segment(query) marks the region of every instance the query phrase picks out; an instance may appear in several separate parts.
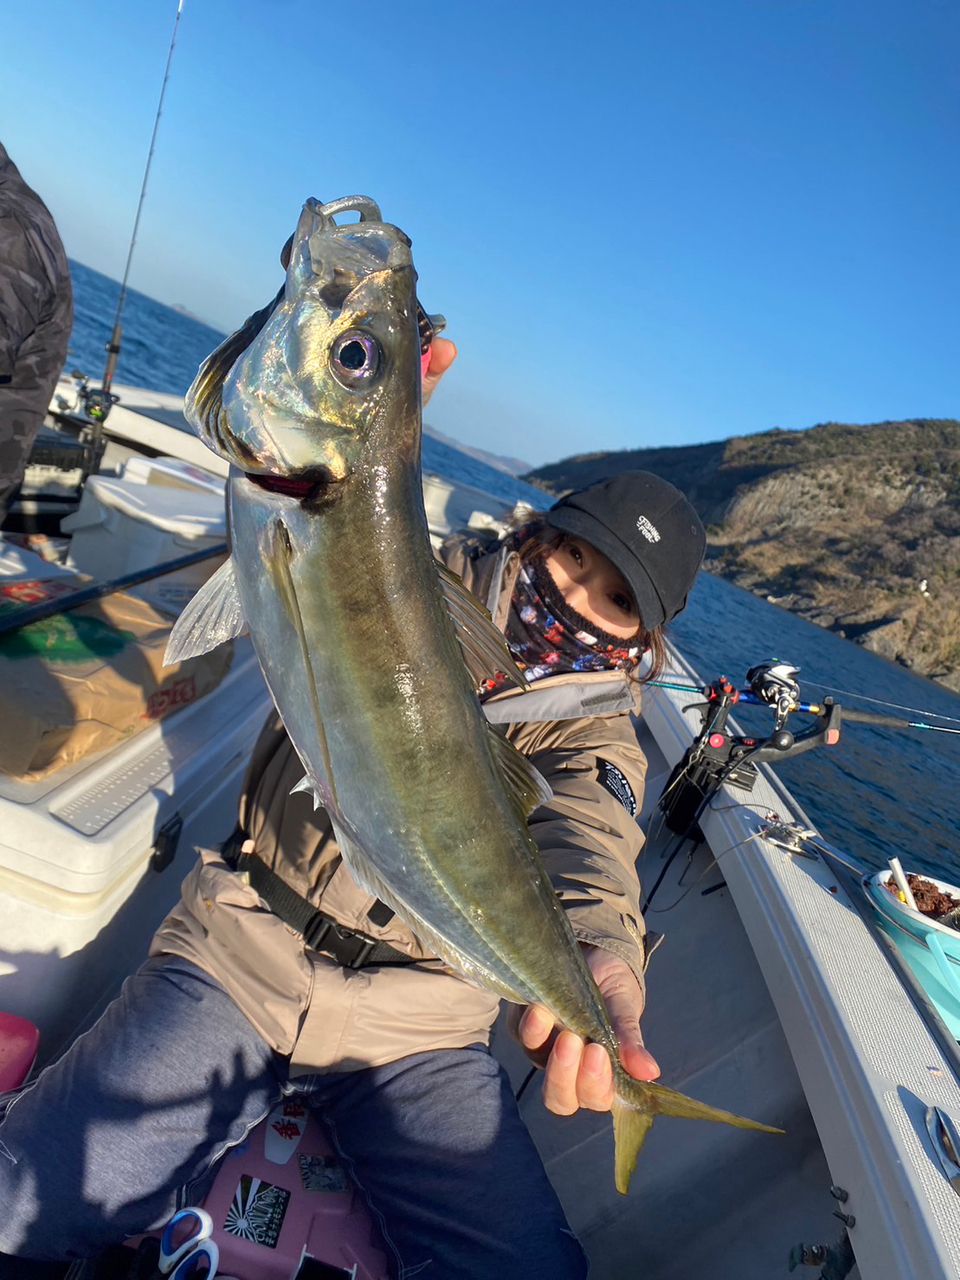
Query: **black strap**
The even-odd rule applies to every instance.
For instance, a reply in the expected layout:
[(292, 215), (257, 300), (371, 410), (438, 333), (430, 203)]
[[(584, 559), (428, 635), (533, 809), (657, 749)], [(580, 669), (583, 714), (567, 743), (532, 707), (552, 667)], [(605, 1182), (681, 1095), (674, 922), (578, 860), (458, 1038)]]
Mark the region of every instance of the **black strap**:
[(240, 856), (242, 845), (246, 838), (246, 833), (242, 826), (238, 825), (221, 847), (221, 855), (223, 859), (232, 870), (237, 870), (237, 863)]
[[(411, 957), (388, 944), (346, 927), (313, 905), (293, 889), (254, 853), (239, 852), (232, 860), (236, 870), (247, 875), (252, 887), (282, 921), (302, 935), (308, 946), (331, 955), (343, 967), (355, 969), (371, 966), (409, 964), (416, 963)], [(384, 904), (379, 904), (387, 914), (383, 924), (395, 914)], [(375, 924), (382, 921), (370, 912)]]

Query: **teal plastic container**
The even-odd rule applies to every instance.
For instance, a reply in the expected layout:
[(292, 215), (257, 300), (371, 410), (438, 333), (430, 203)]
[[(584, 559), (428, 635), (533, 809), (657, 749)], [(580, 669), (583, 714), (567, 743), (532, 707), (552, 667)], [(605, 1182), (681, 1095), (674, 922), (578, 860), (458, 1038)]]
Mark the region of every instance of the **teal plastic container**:
[[(954, 1038), (960, 1040), (960, 930), (936, 922), (907, 906), (885, 886), (893, 879), (891, 871), (886, 870), (863, 878), (863, 887), (878, 917), (878, 924), (891, 938), (936, 1008)], [(940, 881), (924, 873), (924, 878), (931, 880), (942, 891), (960, 899), (960, 887)]]

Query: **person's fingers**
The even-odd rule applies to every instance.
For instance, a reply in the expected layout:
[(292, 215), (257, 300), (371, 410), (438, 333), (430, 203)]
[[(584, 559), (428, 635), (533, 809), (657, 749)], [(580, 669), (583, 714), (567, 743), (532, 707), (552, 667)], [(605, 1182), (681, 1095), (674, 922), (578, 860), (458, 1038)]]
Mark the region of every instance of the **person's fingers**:
[[(560, 1030), (552, 1013), (543, 1005), (530, 1005), (511, 1014), (510, 1027), (532, 1060), (544, 1068), (543, 1100), (548, 1109), (560, 1115), (571, 1115), (581, 1107), (601, 1112), (611, 1109), (615, 1094), (613, 1069), (607, 1049), (599, 1043), (587, 1043), (570, 1031)], [(635, 974), (628, 964), (612, 952), (586, 945), (583, 952), (607, 1007), (620, 1049), (620, 1060), (628, 1074), (641, 1081), (653, 1081), (660, 1075), (659, 1065), (643, 1044), (640, 1021), (644, 1005), (643, 990)]]
[(599, 948), (585, 948), (587, 961), (606, 1004), (620, 1046), (621, 1060), (628, 1073), (641, 1080), (653, 1080), (659, 1076), (660, 1070), (656, 1061), (644, 1046), (640, 1025), (644, 1004), (643, 991), (634, 973), (624, 961), (612, 953)]
[(432, 342), (429, 349), (429, 363), (423, 378), (422, 398), (424, 405), (428, 402), (437, 386), (457, 357), (458, 352), (454, 343), (448, 339), (437, 337)]
[(642, 1010), (642, 995), (634, 975), (624, 966), (623, 971), (608, 975), (601, 988), (621, 1050), (621, 1060), (630, 1074), (642, 1080), (654, 1080), (660, 1073), (658, 1064), (644, 1046), (640, 1026), (640, 1014)]
[(555, 1038), (555, 1021), (551, 1013), (543, 1005), (531, 1005), (524, 1009), (515, 1030), (517, 1037), (531, 1059), (540, 1066), (545, 1065)]
[(454, 342), (446, 338), (437, 336), (432, 342), (430, 348), (430, 363), (428, 367), (428, 375), (439, 378), (446, 373), (457, 357), (458, 350)]
[(576, 1085), (577, 1098), (580, 1106), (595, 1111), (607, 1111), (611, 1108), (614, 1098), (613, 1074), (609, 1055), (602, 1045), (595, 1043), (588, 1043), (584, 1048), (579, 1067)]
[(643, 1045), (628, 1041), (621, 1041), (620, 1046), (622, 1063), (624, 1067), (631, 1076), (641, 1081), (653, 1081), (659, 1078), (661, 1071), (659, 1065), (655, 1059)]
[(577, 1081), (584, 1048), (584, 1041), (572, 1032), (564, 1030), (557, 1036), (545, 1068), (543, 1088), (543, 1100), (546, 1107), (556, 1114), (565, 1116), (574, 1114), (579, 1108)]

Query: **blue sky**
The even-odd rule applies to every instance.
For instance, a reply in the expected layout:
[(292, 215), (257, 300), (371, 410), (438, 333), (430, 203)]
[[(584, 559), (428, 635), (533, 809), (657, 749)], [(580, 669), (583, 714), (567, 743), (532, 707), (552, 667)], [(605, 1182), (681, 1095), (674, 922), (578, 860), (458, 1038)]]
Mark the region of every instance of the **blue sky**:
[[(462, 355), (430, 411), (432, 424), (464, 441), (539, 463), (594, 450), (682, 444), (828, 420), (864, 422), (908, 416), (960, 416), (960, 176), (960, 7), (952, 0), (651, 0), (604, 5), (552, 2), (322, 4), (305, 0), (186, 0), (131, 279), (133, 287), (228, 329), (271, 296), (280, 280), (277, 254), (307, 195), (370, 194), (412, 236), (424, 305), (446, 314)], [(114, 277), (121, 276), (177, 0), (36, 0), (6, 7), (0, 63), (0, 139), (55, 213), (69, 254)]]

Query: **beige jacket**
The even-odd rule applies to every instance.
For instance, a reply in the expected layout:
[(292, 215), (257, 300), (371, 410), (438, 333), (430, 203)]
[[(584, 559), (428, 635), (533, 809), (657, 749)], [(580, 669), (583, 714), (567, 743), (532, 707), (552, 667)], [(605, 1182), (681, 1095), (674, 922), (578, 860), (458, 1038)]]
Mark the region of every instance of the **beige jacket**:
[[(289, 794), (304, 772), (277, 716), (273, 716), (256, 744), (241, 803), (240, 821), (256, 853), (302, 895), (347, 926), (384, 941), (422, 962), (408, 966), (344, 969), (322, 953), (306, 948), (301, 937), (271, 913), (243, 877), (231, 871), (216, 851), (200, 850), (200, 862), (184, 882), (181, 901), (157, 932), (150, 951), (184, 956), (217, 978), (275, 1051), (291, 1057), (292, 1074), (373, 1066), (419, 1051), (488, 1042), (500, 1000), (467, 982), (430, 956), (397, 916), (379, 928), (366, 915), (376, 900), (356, 885), (342, 861), (327, 818), (304, 792)], [(487, 715), (536, 766), (553, 789), (553, 799), (530, 817), (530, 828), (579, 939), (610, 949), (626, 960), (643, 982), (644, 940), (635, 863), (644, 839), (636, 820), (642, 798), (646, 762), (637, 744), (632, 715), (639, 711), (639, 687), (619, 672), (547, 677), (526, 691), (510, 690), (486, 702)], [(458, 538), (444, 548), (443, 557), (488, 607), (502, 629), (519, 565), (515, 553)]]

